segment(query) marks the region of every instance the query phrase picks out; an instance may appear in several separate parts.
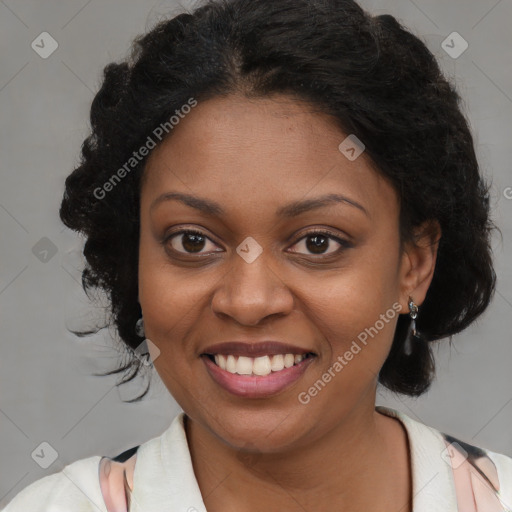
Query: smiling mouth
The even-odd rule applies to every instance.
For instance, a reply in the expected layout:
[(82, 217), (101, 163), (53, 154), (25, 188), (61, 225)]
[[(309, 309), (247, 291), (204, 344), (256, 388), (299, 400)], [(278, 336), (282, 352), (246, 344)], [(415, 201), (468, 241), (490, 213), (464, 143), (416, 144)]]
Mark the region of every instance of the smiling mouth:
[(232, 374), (246, 376), (265, 376), (277, 373), (300, 364), (305, 360), (316, 356), (310, 352), (303, 354), (294, 354), (290, 353), (284, 354), (268, 355), (251, 358), (253, 357), (219, 354), (202, 354), (223, 370)]

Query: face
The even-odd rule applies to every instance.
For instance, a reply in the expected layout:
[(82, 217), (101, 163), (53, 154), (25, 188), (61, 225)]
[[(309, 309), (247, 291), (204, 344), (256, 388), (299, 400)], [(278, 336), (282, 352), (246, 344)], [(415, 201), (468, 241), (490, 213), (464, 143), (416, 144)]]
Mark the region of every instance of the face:
[(348, 135), (341, 132), (324, 113), (286, 96), (252, 100), (231, 96), (200, 102), (148, 158), (141, 192), (139, 274), (139, 300), (143, 311), (146, 336), (161, 351), (153, 363), (165, 385), (190, 418), (232, 447), (255, 445), (261, 450), (274, 451), (293, 447), (324, 435), (357, 410), (373, 411), (377, 375), (389, 352), (400, 307), (405, 307), (413, 286), (411, 257), (400, 251), (398, 198), (392, 186), (372, 168), (364, 152), (353, 161), (337, 148)]

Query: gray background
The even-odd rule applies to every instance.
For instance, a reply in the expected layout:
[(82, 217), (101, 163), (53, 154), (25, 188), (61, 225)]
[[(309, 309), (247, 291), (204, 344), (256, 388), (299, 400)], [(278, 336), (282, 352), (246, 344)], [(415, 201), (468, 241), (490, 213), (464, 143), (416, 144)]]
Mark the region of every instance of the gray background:
[[(114, 377), (93, 377), (91, 373), (114, 367), (118, 354), (105, 333), (84, 339), (77, 339), (65, 329), (83, 326), (83, 321), (98, 315), (100, 310), (89, 305), (80, 287), (81, 240), (61, 224), (57, 216), (65, 178), (78, 161), (80, 145), (88, 133), (88, 112), (94, 93), (98, 90), (103, 65), (125, 57), (131, 38), (152, 27), (160, 17), (180, 12), (177, 2), (70, 0), (1, 0), (0, 5), (1, 50), (0, 83), (1, 135), (0, 244), (0, 368), (0, 505), (5, 505), (16, 493), (36, 479), (59, 470), (72, 461), (93, 455), (112, 455), (160, 434), (179, 410), (157, 376), (153, 375), (151, 395), (139, 404), (123, 404), (121, 398), (133, 398), (147, 381), (141, 380), (118, 390)], [(454, 339), (452, 348), (443, 342), (437, 351), (438, 377), (430, 392), (418, 399), (396, 399), (381, 390), (377, 403), (397, 408), (416, 419), (469, 442), (512, 456), (512, 272), (510, 266), (512, 251), (512, 157), (512, 67), (512, 0), (400, 0), (363, 0), (361, 5), (376, 14), (391, 13), (421, 37), (438, 57), (444, 70), (457, 84), (464, 99), (464, 108), (472, 124), (482, 171), (493, 180), (493, 214), (503, 233), (503, 239), (494, 239), (499, 292), (481, 321)], [(458, 31), (470, 46), (457, 60), (449, 56), (440, 45), (451, 32)], [(46, 470), (39, 467), (30, 455), (43, 442), (48, 442), (58, 453), (58, 459)], [(30, 45), (45, 30), (58, 42), (58, 49), (47, 59), (41, 58)]]

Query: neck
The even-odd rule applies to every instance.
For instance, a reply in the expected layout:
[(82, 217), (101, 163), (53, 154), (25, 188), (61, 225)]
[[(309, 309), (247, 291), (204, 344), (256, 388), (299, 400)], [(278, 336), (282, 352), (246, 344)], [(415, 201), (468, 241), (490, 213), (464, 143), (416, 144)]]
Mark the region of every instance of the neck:
[(409, 511), (411, 502), (411, 484), (409, 474), (409, 458), (406, 433), (399, 422), (374, 411), (374, 399), (370, 407), (360, 407), (320, 438), (310, 443), (301, 444), (300, 448), (273, 453), (241, 454), (224, 443), (208, 430), (189, 418), (185, 424), (195, 473), (207, 510), (214, 512), (218, 510), (229, 511), (281, 510), (349, 510), (353, 512), (373, 508), (385, 511), (388, 503), (390, 510)]

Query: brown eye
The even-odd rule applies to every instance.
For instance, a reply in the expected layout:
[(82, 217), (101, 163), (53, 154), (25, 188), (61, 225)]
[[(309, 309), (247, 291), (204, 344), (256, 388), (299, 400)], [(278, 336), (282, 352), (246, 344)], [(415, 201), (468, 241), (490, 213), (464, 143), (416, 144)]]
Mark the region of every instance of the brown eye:
[(302, 252), (296, 249), (291, 252), (299, 252), (302, 254), (307, 254), (307, 253), (319, 255), (332, 254), (338, 252), (342, 247), (346, 248), (350, 246), (349, 242), (334, 236), (328, 232), (318, 231), (308, 233), (292, 246), (304, 248), (307, 252)]
[(306, 248), (313, 253), (317, 254), (318, 253), (323, 253), (329, 248), (330, 242), (330, 238), (324, 235), (309, 235), (305, 237), (306, 243)]
[[(208, 246), (208, 241), (213, 247), (217, 247), (213, 242), (200, 231), (190, 230), (184, 230), (170, 235), (165, 241), (171, 245), (172, 249), (178, 252), (188, 254), (200, 254), (204, 248)], [(212, 252), (212, 250), (208, 250), (205, 252)]]

